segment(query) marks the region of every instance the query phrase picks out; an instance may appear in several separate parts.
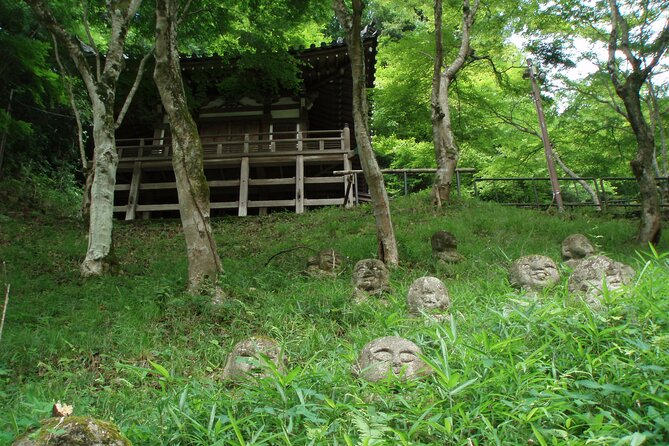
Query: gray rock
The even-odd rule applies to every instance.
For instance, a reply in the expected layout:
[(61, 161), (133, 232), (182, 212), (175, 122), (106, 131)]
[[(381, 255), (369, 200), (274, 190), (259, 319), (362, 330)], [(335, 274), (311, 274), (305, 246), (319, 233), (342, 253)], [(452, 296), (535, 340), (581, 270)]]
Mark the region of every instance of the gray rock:
[(563, 260), (567, 260), (582, 259), (595, 253), (595, 249), (586, 236), (581, 234), (572, 234), (565, 238), (561, 248)]
[(51, 418), (41, 421), (41, 427), (36, 430), (29, 431), (15, 441), (11, 446), (131, 446), (131, 442), (122, 434), (116, 426), (111, 423), (89, 417), (75, 416)]
[(450, 300), (448, 292), (444, 284), (440, 279), (433, 277), (422, 277), (415, 280), (411, 285), (408, 291), (407, 300), (410, 314), (419, 314), (422, 312), (432, 314), (443, 314), (447, 312), (450, 306)]
[(306, 273), (315, 277), (336, 277), (340, 271), (343, 264), (341, 255), (333, 249), (325, 249), (308, 259)]
[(352, 281), (355, 288), (354, 295), (356, 301), (364, 300), (369, 295), (380, 295), (390, 290), (389, 279), (390, 273), (382, 261), (375, 259), (364, 259), (357, 262), (353, 270), (352, 277)]
[(579, 294), (583, 296), (586, 302), (592, 306), (597, 308), (601, 306), (601, 298), (603, 284), (605, 283), (608, 290), (616, 290), (632, 282), (636, 272), (630, 266), (613, 260), (604, 255), (597, 255), (581, 260), (576, 266), (568, 282), (568, 288), (570, 293)]
[(417, 345), (406, 339), (394, 336), (389, 336), (376, 339), (365, 345), (360, 354), (357, 362), (352, 369), (353, 374), (367, 381), (376, 382), (387, 378), (405, 380), (416, 379), (431, 374), (433, 370), (419, 357), (422, 353)]
[(537, 291), (553, 285), (559, 281), (559, 274), (557, 266), (553, 260), (547, 256), (537, 255), (531, 255), (522, 257), (515, 261), (510, 268), (509, 273), (509, 279), (512, 286), (528, 291)]
[(447, 263), (456, 263), (464, 258), (457, 252), (457, 242), (455, 236), (447, 231), (441, 230), (434, 233), (431, 238), (432, 251), (435, 258), (439, 261)]
[(281, 349), (277, 342), (271, 339), (263, 337), (252, 337), (236, 343), (227, 359), (222, 378), (226, 380), (240, 381), (257, 377), (262, 377), (271, 376), (272, 372), (264, 360), (260, 355), (264, 355), (270, 361), (281, 371), (283, 370), (283, 364), (281, 356)]

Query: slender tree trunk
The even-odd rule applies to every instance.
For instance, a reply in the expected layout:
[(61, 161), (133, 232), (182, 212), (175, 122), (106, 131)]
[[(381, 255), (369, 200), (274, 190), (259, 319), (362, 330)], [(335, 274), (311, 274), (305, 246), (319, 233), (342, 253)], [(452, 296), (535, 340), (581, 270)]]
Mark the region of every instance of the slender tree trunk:
[(637, 143), (637, 152), (634, 158), (630, 163), (631, 168), (639, 186), (641, 199), (641, 222), (637, 240), (641, 243), (659, 243), (661, 235), (661, 222), (660, 203), (653, 166), (655, 150), (654, 136), (644, 117), (641, 107), (640, 93), (640, 86), (636, 87), (633, 82), (627, 82), (623, 88), (617, 90), (625, 105), (629, 121), (636, 137)]
[(658, 156), (656, 148), (653, 158), (654, 164), (654, 169), (657, 177), (662, 177), (660, 184), (660, 188), (662, 203), (666, 204), (669, 203), (669, 178), (667, 151), (666, 130), (661, 115), (653, 82), (649, 79), (647, 82), (649, 95), (648, 99), (650, 112), (651, 124), (651, 132), (659, 134), (660, 144), (660, 152), (661, 166), (657, 160)]
[(595, 190), (584, 180), (566, 165), (561, 158), (554, 148), (552, 148), (551, 153), (554, 159), (564, 172), (571, 178), (576, 180), (584, 189), (591, 197), (592, 201), (595, 206), (597, 211), (602, 211), (600, 200)]
[(177, 44), (177, 14), (176, 5), (173, 0), (156, 0), (156, 38), (154, 79), (158, 88), (164, 108), (169, 119), (172, 137), (173, 163), (177, 186), (180, 214), (186, 242), (189, 268), (189, 292), (200, 292), (204, 280), (215, 282), (222, 268), (211, 229), (210, 214), (209, 187), (203, 170), (203, 150), (197, 127), (188, 108), (181, 74)]
[(89, 222), (89, 240), (86, 256), (81, 266), (81, 272), (84, 277), (100, 275), (104, 273), (108, 256), (111, 252), (114, 192), (118, 157), (115, 141), (115, 129), (113, 117), (113, 110), (108, 110), (108, 106), (96, 100), (93, 105), (93, 133), (95, 148), (92, 175)]
[(339, 22), (346, 31), (346, 39), (352, 71), (353, 91), (353, 114), (356, 139), (358, 146), (363, 173), (370, 190), (377, 231), (379, 259), (390, 266), (397, 266), (399, 259), (398, 250), (391, 218), (389, 201), (382, 174), (374, 154), (370, 136), (368, 118), (368, 105), (366, 93), (366, 75), (365, 70), (364, 47), (361, 35), (361, 18), (363, 7), (362, 0), (352, 0), (353, 13), (351, 14), (345, 5), (343, 0), (333, 0), (333, 6)]
[(114, 189), (118, 157), (116, 150), (114, 112), (117, 82), (124, 65), (124, 51), (130, 20), (135, 18), (135, 14), (141, 4), (141, 0), (110, 0), (106, 3), (109, 20), (109, 34), (104, 63), (90, 32), (85, 2), (83, 24), (89, 38), (89, 43), (95, 52), (95, 71), (91, 68), (88, 57), (82, 52), (79, 40), (67, 31), (57, 20), (44, 0), (24, 0), (31, 8), (42, 25), (46, 27), (67, 51), (78, 71), (86, 88), (92, 106), (94, 146), (92, 173), (88, 250), (80, 268), (83, 277), (101, 275), (104, 271), (111, 250)]
[(463, 0), (462, 14), (462, 37), (460, 49), (452, 64), (447, 67), (443, 68), (442, 15), (442, 0), (435, 0), (435, 55), (431, 99), (432, 110), (431, 117), (437, 169), (433, 191), (433, 196), (435, 203), (438, 207), (450, 201), (451, 186), (459, 157), (459, 150), (452, 129), (448, 88), (464, 65), (471, 51), (470, 43), (471, 31), (480, 0), (474, 0), (473, 5), (467, 0)]
[[(642, 58), (634, 55), (630, 42), (630, 26), (620, 12), (616, 0), (608, 0), (611, 11), (611, 30), (609, 38), (607, 69), (617, 94), (623, 101), (627, 114), (627, 118), (637, 139), (637, 152), (630, 165), (639, 186), (641, 201), (641, 218), (637, 241), (643, 244), (658, 244), (661, 236), (661, 221), (660, 202), (653, 167), (655, 155), (655, 146), (654, 135), (642, 112), (640, 92), (642, 86), (666, 50), (669, 40), (669, 21), (654, 43), (648, 45), (655, 53), (646, 55), (650, 61), (642, 68)], [(616, 54), (619, 50), (623, 53), (629, 66), (629, 74), (623, 76), (616, 60)]]
[(450, 199), (451, 186), (459, 157), (459, 150), (453, 133), (451, 119), (448, 92), (448, 87), (450, 80), (439, 75), (439, 82), (440, 86), (436, 96), (437, 100), (437, 105), (433, 108), (432, 119), (433, 135), (437, 168), (435, 175), (435, 182), (433, 188), (433, 198), (435, 203), (439, 208), (444, 203), (448, 203)]

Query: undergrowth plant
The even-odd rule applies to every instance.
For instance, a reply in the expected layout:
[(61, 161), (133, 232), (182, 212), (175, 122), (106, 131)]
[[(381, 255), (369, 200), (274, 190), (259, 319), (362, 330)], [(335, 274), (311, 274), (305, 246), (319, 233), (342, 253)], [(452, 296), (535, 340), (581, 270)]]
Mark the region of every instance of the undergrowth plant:
[[(178, 220), (116, 222), (114, 238), (114, 263), (109, 276), (85, 281), (79, 278), (78, 265), (86, 246), (84, 227), (45, 217), (38, 221), (8, 214), (0, 227), (0, 260), (6, 261), (12, 290), (0, 355), (0, 440), (5, 445), (46, 416), (57, 399), (74, 405), (76, 415), (90, 415), (116, 422), (135, 445), (642, 445), (669, 444), (669, 257), (666, 243), (654, 249), (639, 249), (632, 240), (635, 223), (582, 213), (557, 216), (466, 200), (435, 212), (426, 193), (394, 200), (393, 213), (402, 264), (391, 272), (391, 290), (386, 297), (357, 304), (352, 299), (351, 270), (356, 261), (376, 255), (376, 241), (371, 208), (364, 206), (348, 210), (328, 208), (298, 216), (290, 214), (215, 219), (212, 224), (225, 268), (220, 280), (228, 299), (215, 306), (206, 297), (186, 294), (187, 261)], [(603, 310), (595, 311), (567, 292), (568, 267), (561, 267), (562, 282), (536, 296), (525, 295), (509, 286), (506, 268), (521, 255), (544, 254), (559, 262), (561, 240), (575, 232), (586, 234), (602, 252), (637, 269), (636, 281), (622, 290), (605, 291)], [(350, 373), (362, 347), (372, 339), (392, 335), (402, 336), (418, 344), (434, 373), (420, 380), (367, 383)], [(283, 371), (270, 367), (269, 376), (235, 384), (220, 379), (227, 356), (235, 343), (251, 335), (272, 337), (281, 345), (286, 366)], [(452, 303), (449, 320), (409, 317), (405, 296), (412, 281), (427, 274), (441, 278), (449, 291)], [(337, 277), (317, 279), (303, 274), (308, 256), (324, 248), (335, 248), (344, 258), (344, 269)], [(436, 265), (431, 256), (429, 238), (436, 230), (447, 230), (455, 234), (463, 261), (450, 265)]]

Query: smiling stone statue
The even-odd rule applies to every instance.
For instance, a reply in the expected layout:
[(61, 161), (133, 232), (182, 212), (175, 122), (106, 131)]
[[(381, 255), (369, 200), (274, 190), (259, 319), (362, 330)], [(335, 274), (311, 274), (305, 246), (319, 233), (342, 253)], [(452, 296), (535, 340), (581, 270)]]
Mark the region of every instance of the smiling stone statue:
[(559, 274), (556, 263), (549, 257), (540, 255), (532, 255), (522, 257), (515, 261), (512, 265), (509, 271), (509, 279), (512, 286), (528, 291), (537, 291), (553, 285), (559, 281)]
[(357, 302), (364, 301), (368, 295), (379, 295), (390, 290), (389, 281), (389, 272), (385, 265), (382, 261), (375, 259), (364, 259), (357, 262), (353, 270), (352, 277), (352, 281), (355, 288), (354, 297)]
[(608, 291), (616, 290), (631, 283), (635, 275), (635, 271), (628, 265), (613, 260), (606, 256), (600, 255), (596, 255), (584, 259), (578, 263), (568, 281), (568, 289), (571, 294), (580, 295), (587, 304), (594, 309), (598, 309), (602, 307), (601, 298), (605, 287)]
[(307, 268), (306, 273), (315, 277), (336, 277), (340, 271), (342, 266), (342, 255), (333, 249), (326, 249), (321, 251), (317, 254), (309, 258), (307, 262)]
[(281, 359), (281, 350), (278, 344), (272, 339), (261, 337), (251, 337), (236, 344), (228, 357), (222, 376), (223, 379), (237, 381), (257, 377), (271, 376), (271, 371), (261, 354), (265, 356), (280, 370), (284, 369)]
[(422, 353), (417, 345), (406, 339), (394, 336), (388, 336), (371, 341), (363, 348), (357, 362), (351, 369), (355, 375), (367, 381), (374, 382), (389, 378), (404, 380), (416, 379), (430, 374), (433, 370), (419, 357)]
[(410, 313), (416, 315), (421, 314), (421, 312), (430, 314), (439, 315), (445, 314), (448, 310), (450, 306), (450, 301), (447, 289), (442, 281), (435, 277), (422, 277), (415, 280), (410, 287), (408, 292), (407, 301)]
[(449, 263), (455, 263), (462, 260), (462, 256), (457, 251), (457, 242), (455, 236), (447, 231), (441, 230), (434, 233), (431, 238), (431, 243), (433, 255), (437, 260), (438, 262)]
[(571, 234), (563, 240), (561, 247), (562, 257), (566, 264), (571, 268), (575, 268), (581, 260), (595, 254), (595, 249), (586, 236), (581, 234)]

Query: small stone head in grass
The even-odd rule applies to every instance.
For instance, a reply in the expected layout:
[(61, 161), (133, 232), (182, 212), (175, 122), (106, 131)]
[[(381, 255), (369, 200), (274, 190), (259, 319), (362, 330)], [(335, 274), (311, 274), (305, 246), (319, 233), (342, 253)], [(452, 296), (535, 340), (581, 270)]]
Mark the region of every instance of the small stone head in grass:
[(435, 277), (422, 277), (415, 280), (411, 285), (408, 291), (407, 300), (410, 313), (416, 315), (423, 313), (427, 313), (437, 316), (444, 315), (448, 310), (450, 306), (450, 300), (447, 289), (442, 281)]
[(528, 291), (538, 291), (553, 285), (559, 281), (559, 274), (557, 266), (553, 260), (547, 256), (537, 255), (531, 255), (522, 257), (515, 261), (512, 265), (509, 271), (509, 279), (512, 286)]
[(341, 254), (333, 249), (326, 249), (321, 251), (307, 260), (307, 268), (306, 273), (315, 277), (336, 277), (340, 271), (343, 263)]
[(571, 234), (563, 240), (561, 247), (562, 257), (565, 262), (572, 268), (576, 266), (580, 260), (595, 254), (595, 249), (586, 236), (581, 234)]
[(454, 263), (459, 261), (463, 258), (457, 251), (457, 242), (455, 236), (447, 231), (441, 230), (434, 233), (431, 238), (431, 245), (433, 254), (437, 261), (447, 263)]
[(365, 299), (367, 295), (378, 295), (390, 290), (389, 279), (390, 273), (382, 261), (375, 259), (364, 259), (357, 262), (353, 269), (352, 280), (355, 290), (354, 295), (357, 301), (361, 301)]
[(419, 357), (422, 353), (417, 345), (406, 339), (394, 336), (389, 336), (376, 339), (365, 345), (360, 354), (357, 362), (352, 369), (353, 374), (367, 381), (374, 382), (388, 378), (404, 380), (416, 379), (430, 374), (433, 370)]
[(223, 379), (228, 380), (238, 381), (255, 377), (271, 376), (272, 372), (269, 363), (272, 363), (279, 370), (283, 370), (283, 365), (281, 357), (281, 350), (277, 342), (271, 339), (263, 337), (251, 337), (236, 344), (228, 357), (222, 376)]
[(601, 299), (605, 288), (609, 291), (613, 291), (631, 283), (635, 275), (635, 271), (628, 265), (613, 260), (606, 256), (600, 255), (596, 255), (584, 259), (577, 264), (568, 282), (568, 288), (570, 293), (581, 297), (592, 309), (599, 309), (602, 305)]

